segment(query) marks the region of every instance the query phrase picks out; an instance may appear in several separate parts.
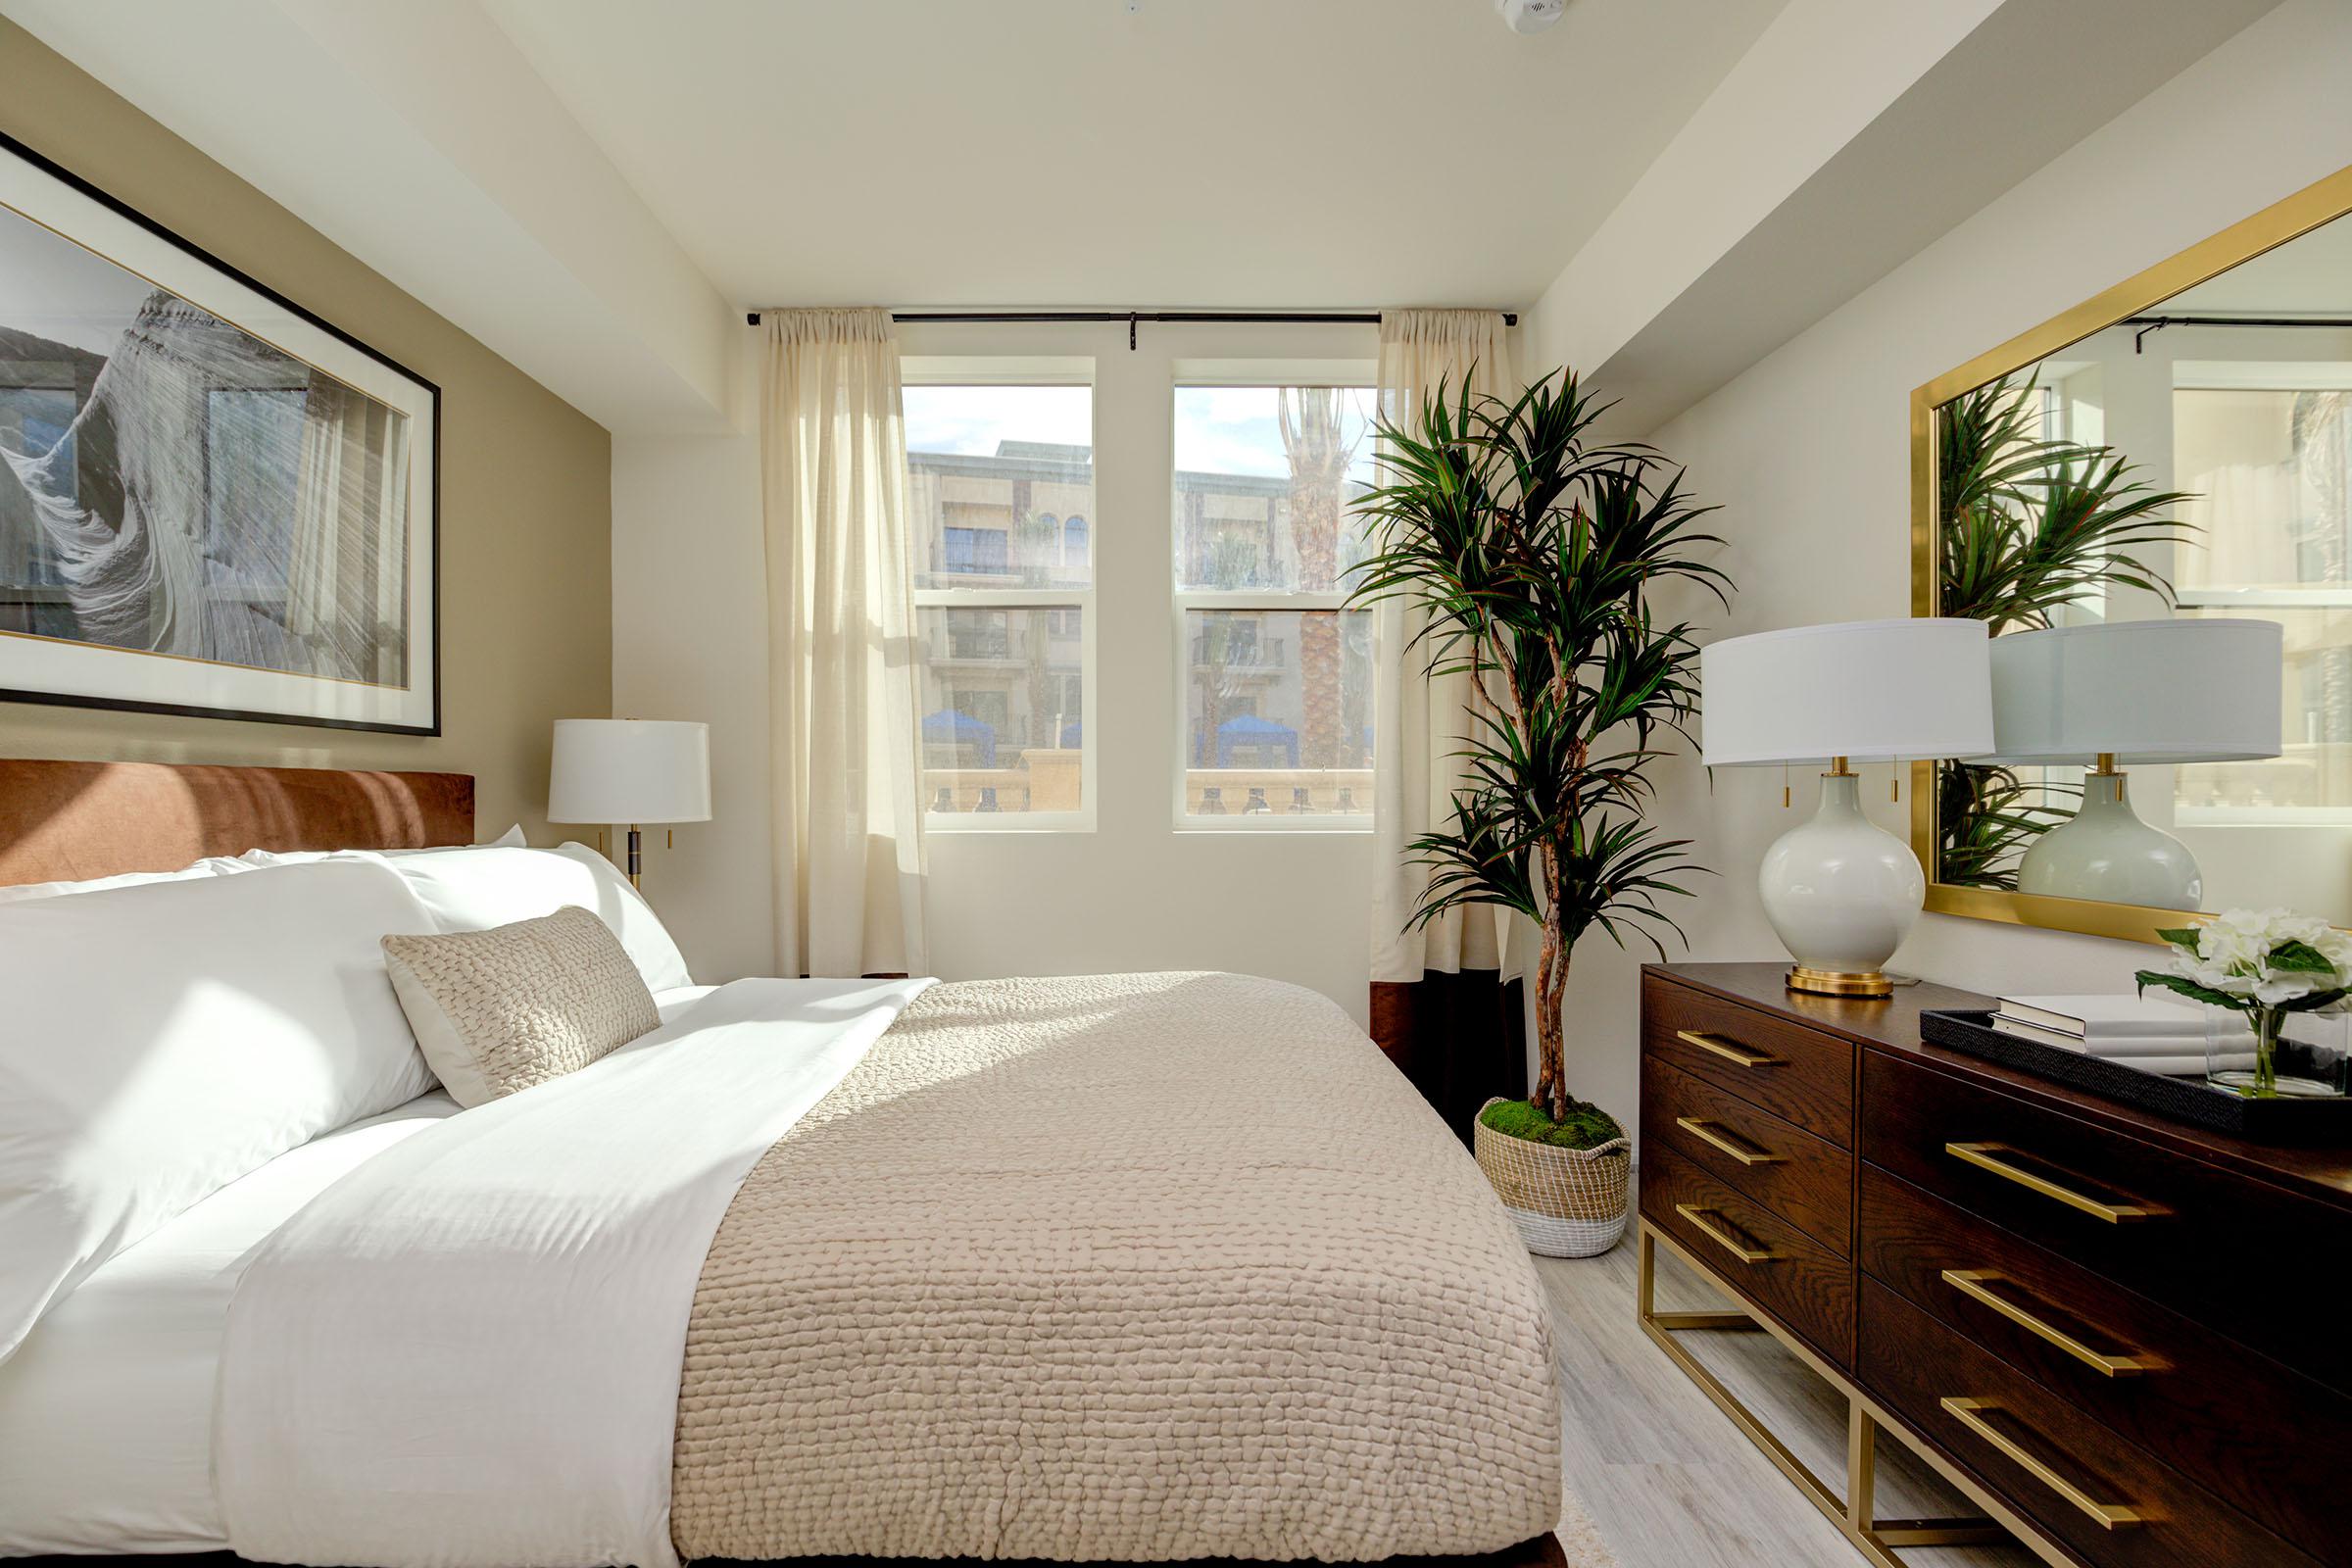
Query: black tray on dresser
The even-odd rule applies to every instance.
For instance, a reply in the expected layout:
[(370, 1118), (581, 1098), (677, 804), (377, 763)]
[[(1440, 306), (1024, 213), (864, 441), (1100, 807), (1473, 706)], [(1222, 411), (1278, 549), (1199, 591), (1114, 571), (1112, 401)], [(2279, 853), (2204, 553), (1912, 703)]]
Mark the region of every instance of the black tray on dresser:
[[(2352, 1144), (2352, 1098), (2248, 1098), (2195, 1079), (2160, 1076), (2096, 1056), (2015, 1036), (1990, 1027), (1991, 1010), (1928, 1010), (1920, 1012), (1921, 1035), (1933, 1044), (1987, 1059), (2155, 1114), (2211, 1130), (2273, 1144)], [(2295, 1051), (2295, 1042), (2283, 1042), (2281, 1052)]]

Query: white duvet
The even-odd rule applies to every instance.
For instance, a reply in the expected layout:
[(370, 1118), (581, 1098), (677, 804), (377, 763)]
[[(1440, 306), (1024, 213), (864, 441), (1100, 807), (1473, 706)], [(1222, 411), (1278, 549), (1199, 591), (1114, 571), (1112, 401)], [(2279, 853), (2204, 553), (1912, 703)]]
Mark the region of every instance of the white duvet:
[(215, 1482), (230, 1547), (251, 1560), (437, 1568), (621, 1563), (666, 1568), (677, 1562), (669, 1531), (671, 1450), (688, 1316), (709, 1244), (744, 1177), (777, 1139), (835, 1086), (928, 982), (745, 980), (723, 987), (655, 1033), (582, 1071), (443, 1121), (372, 1158), (276, 1232), (247, 1266), (230, 1308), (216, 1406)]

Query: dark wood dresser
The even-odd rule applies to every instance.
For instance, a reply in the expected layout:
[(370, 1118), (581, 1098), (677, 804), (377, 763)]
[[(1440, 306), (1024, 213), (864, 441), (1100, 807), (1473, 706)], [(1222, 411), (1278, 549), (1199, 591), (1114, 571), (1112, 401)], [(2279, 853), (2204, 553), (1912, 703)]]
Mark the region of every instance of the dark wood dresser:
[[(1923, 983), (1883, 1002), (1804, 997), (1784, 991), (1780, 963), (1648, 965), (1643, 969), (1640, 1232), (1642, 1326), (1876, 1563), (1899, 1564), (1891, 1548), (1984, 1539), (1996, 1524), (2053, 1564), (2180, 1568), (2352, 1564), (2352, 1489), (2337, 1474), (2352, 1451), (2352, 1150), (2269, 1149), (2166, 1121), (1920, 1041), (1921, 1009), (1990, 1006), (1988, 999)], [(1676, 1340), (1678, 1330), (1752, 1326), (1770, 1332), (1849, 1398), (1846, 1484), (1818, 1478)], [(1882, 1521), (1872, 1506), (1875, 1443), (1890, 1430), (1984, 1511), (1984, 1519)], [(1652, 1284), (1660, 1249), (1689, 1264), (1738, 1304), (1734, 1312), (1658, 1312)]]

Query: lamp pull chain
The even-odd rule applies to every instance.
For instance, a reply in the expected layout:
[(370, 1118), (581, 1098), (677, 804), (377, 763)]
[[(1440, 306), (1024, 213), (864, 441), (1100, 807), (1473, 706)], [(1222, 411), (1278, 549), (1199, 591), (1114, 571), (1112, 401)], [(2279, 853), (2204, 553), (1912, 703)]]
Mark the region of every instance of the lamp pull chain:
[(1789, 808), (1792, 803), (1792, 794), (1789, 780), (1788, 765), (1785, 760), (1783, 764), (1784, 782), (1783, 792), (1784, 798), (1783, 805), (1785, 809)]
[(1890, 764), (1889, 795), (1890, 803), (1899, 803), (1900, 798), (1899, 789), (1902, 763), (1898, 760)]

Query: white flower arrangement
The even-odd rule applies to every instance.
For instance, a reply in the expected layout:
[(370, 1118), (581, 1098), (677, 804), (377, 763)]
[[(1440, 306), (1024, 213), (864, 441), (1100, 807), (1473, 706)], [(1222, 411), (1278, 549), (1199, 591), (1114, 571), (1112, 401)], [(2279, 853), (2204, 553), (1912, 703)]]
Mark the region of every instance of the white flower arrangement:
[(2136, 972), (2139, 990), (2156, 986), (2209, 1005), (2246, 1013), (2256, 1038), (2257, 1063), (2251, 1092), (2261, 1096), (2276, 1092), (2275, 1053), (2285, 1014), (2292, 1012), (2330, 1014), (2352, 1011), (2352, 935), (2320, 919), (2281, 909), (2233, 909), (2190, 927), (2157, 931), (2171, 947), (2172, 968)]
[(2281, 909), (2259, 910), (2233, 909), (2192, 927), (2158, 931), (2172, 948), (2173, 969), (2169, 972), (2141, 971), (2136, 977), (2142, 989), (2153, 984), (2218, 1006), (2250, 1012), (2268, 1008), (2296, 1011), (2339, 1012), (2352, 1009), (2352, 935), (2320, 919)]

